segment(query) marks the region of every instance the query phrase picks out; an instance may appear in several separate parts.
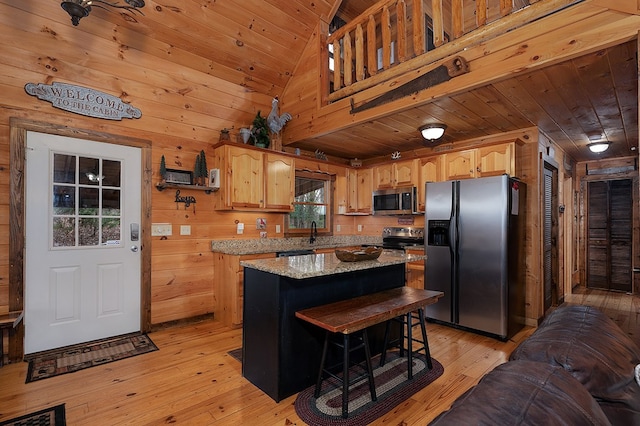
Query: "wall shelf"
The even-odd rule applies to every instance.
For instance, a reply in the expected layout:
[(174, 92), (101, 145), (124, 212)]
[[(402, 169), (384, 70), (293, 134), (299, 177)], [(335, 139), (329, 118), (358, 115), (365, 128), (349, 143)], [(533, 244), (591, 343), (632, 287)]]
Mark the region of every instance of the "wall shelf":
[(165, 189), (182, 189), (191, 190), (204, 191), (207, 195), (218, 189), (210, 187), (205, 186), (195, 185), (184, 184), (166, 183), (160, 183), (156, 184), (157, 191), (162, 191)]

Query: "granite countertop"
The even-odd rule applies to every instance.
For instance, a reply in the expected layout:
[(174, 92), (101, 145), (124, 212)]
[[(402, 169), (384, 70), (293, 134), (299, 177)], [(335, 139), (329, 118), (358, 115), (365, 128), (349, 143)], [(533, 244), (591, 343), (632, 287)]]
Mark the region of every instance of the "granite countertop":
[(338, 259), (334, 253), (306, 255), (265, 259), (241, 261), (240, 265), (246, 267), (278, 275), (296, 279), (303, 279), (330, 275), (374, 268), (423, 260), (427, 257), (423, 255), (408, 255), (401, 251), (391, 250), (384, 250), (378, 259), (374, 260), (351, 262), (343, 262)]
[(343, 236), (319, 236), (314, 243), (310, 243), (308, 237), (285, 238), (234, 239), (228, 240), (211, 240), (211, 250), (214, 252), (219, 252), (232, 255), (246, 255), (253, 254), (272, 253), (284, 251), (308, 249), (318, 249), (368, 245), (382, 245), (382, 237), (351, 235)]

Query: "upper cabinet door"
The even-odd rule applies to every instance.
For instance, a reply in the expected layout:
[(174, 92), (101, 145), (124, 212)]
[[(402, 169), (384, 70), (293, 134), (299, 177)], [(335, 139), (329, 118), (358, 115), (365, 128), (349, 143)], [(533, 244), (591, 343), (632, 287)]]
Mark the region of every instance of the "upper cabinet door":
[(419, 159), (402, 161), (375, 166), (373, 169), (374, 189), (383, 189), (408, 186), (416, 186), (419, 182), (418, 176), (419, 170)]
[(295, 175), (294, 159), (275, 154), (267, 153), (265, 156), (265, 209), (273, 211), (282, 211), (289, 212), (293, 210)]
[(262, 207), (264, 200), (264, 181), (263, 158), (261, 152), (232, 147), (228, 147), (227, 158), (226, 182), (227, 188), (227, 206), (233, 208), (258, 208)]
[(441, 156), (436, 156), (432, 157), (420, 158), (419, 179), (419, 183), (417, 186), (418, 199), (417, 206), (418, 211), (423, 212), (425, 211), (425, 200), (426, 196), (425, 191), (426, 191), (425, 184), (428, 182), (438, 182), (442, 180), (441, 173)]
[(416, 186), (419, 182), (418, 176), (419, 172), (419, 160), (415, 159), (416, 160), (402, 161), (403, 162), (394, 163), (395, 173), (395, 187)]
[(374, 167), (374, 173), (373, 173), (375, 181), (374, 186), (377, 189), (393, 188), (395, 185), (395, 164), (382, 164)]
[(443, 154), (443, 158), (442, 162), (444, 170), (444, 180), (451, 180), (472, 178), (475, 177), (476, 151), (475, 149), (471, 149), (458, 152), (454, 152)]
[(347, 185), (348, 189), (347, 196), (348, 196), (346, 212), (348, 214), (371, 214), (372, 210), (372, 196), (373, 186), (372, 188), (373, 174), (372, 169), (353, 169), (349, 168), (347, 171)]
[(477, 163), (477, 177), (483, 177), (500, 175), (505, 174), (513, 175), (515, 168), (514, 143), (506, 143), (504, 144), (496, 145), (478, 148)]

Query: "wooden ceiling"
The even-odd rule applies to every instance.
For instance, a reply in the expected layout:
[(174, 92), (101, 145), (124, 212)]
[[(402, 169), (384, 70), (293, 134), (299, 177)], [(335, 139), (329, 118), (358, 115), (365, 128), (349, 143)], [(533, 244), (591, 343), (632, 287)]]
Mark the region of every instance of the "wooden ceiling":
[[(404, 152), (424, 147), (416, 128), (434, 120), (448, 125), (442, 144), (537, 126), (576, 161), (634, 155), (633, 148), (638, 146), (638, 78), (636, 40), (623, 44), (541, 70), (523, 74), (465, 93), (438, 99), (434, 102), (364, 124), (304, 141), (297, 141), (289, 146), (313, 151), (318, 149), (331, 156), (362, 159), (384, 157), (396, 151)], [(131, 19), (96, 8), (80, 22), (79, 29), (91, 32), (92, 20), (107, 20), (115, 24), (114, 35), (142, 33), (158, 41), (157, 46), (166, 46), (154, 53), (160, 58), (180, 63), (255, 92), (271, 96), (282, 95), (319, 21), (330, 22), (333, 13), (347, 17), (372, 4), (374, 0), (343, 0), (341, 8), (335, 9), (340, 0), (226, 0), (213, 2), (201, 0), (147, 0), (143, 16)], [(598, 157), (585, 149), (591, 138), (605, 138), (613, 144), (608, 151)], [(125, 48), (149, 49), (144, 46), (137, 46), (134, 37), (127, 37)], [(9, 0), (16, 8), (25, 8), (26, 3)], [(67, 19), (64, 11), (60, 8), (55, 18)]]
[[(390, 155), (394, 151), (410, 151), (426, 147), (417, 129), (426, 123), (439, 122), (448, 126), (444, 136), (438, 143), (445, 144), (536, 126), (560, 146), (574, 161), (579, 161), (635, 155), (634, 148), (638, 146), (638, 77), (636, 53), (636, 40), (534, 72), (526, 73), (461, 94), (438, 99), (431, 103), (315, 139), (294, 144), (302, 149), (312, 150), (317, 147), (327, 154), (349, 158), (357, 157), (363, 159)], [(585, 146), (592, 141), (604, 139), (612, 142), (610, 149), (602, 154), (593, 154)]]

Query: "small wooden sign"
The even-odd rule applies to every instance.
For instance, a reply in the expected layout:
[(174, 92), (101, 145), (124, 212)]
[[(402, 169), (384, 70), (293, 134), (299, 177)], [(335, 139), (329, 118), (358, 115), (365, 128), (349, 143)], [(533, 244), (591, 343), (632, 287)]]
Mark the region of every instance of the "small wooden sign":
[(24, 90), (30, 95), (38, 97), (38, 99), (50, 102), (54, 107), (75, 113), (87, 116), (112, 120), (120, 120), (123, 118), (141, 118), (141, 111), (137, 108), (125, 103), (118, 97), (92, 89), (64, 83), (57, 83), (55, 82), (50, 85), (39, 83), (27, 83)]

